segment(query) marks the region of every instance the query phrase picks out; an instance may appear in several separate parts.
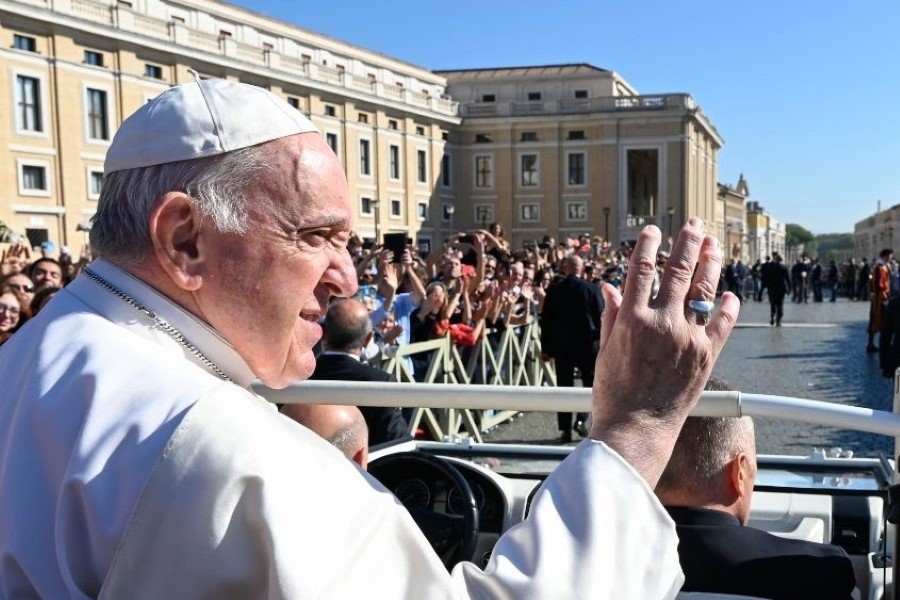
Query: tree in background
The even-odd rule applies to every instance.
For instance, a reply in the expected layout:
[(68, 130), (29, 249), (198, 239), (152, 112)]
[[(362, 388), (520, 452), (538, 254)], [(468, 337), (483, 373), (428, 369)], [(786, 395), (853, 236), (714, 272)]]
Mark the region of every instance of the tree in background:
[(854, 242), (854, 238), (852, 233), (834, 233), (830, 234), (821, 234), (816, 236), (815, 240), (819, 257), (825, 261), (834, 260), (839, 263), (849, 259), (854, 256), (855, 249)]
[(796, 248), (798, 252), (802, 250), (803, 253), (812, 254), (816, 252), (815, 237), (809, 230), (798, 224), (790, 223), (785, 225), (785, 245), (789, 248)]

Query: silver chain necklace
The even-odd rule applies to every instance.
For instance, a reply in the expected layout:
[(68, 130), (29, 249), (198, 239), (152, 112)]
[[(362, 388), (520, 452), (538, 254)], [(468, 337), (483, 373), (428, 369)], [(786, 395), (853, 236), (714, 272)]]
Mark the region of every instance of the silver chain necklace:
[(223, 380), (230, 382), (232, 381), (214, 362), (209, 359), (177, 329), (161, 318), (154, 312), (148, 309), (129, 296), (87, 267), (81, 272), (85, 275), (122, 300), (144, 314), (153, 321), (155, 327), (169, 336), (181, 345), (205, 367)]

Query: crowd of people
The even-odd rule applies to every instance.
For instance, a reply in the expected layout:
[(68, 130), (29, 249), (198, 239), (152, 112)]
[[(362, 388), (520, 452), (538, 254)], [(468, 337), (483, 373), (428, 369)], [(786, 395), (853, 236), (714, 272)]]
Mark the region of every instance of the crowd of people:
[(57, 255), (55, 243), (47, 240), (40, 245), (38, 253), (34, 252), (26, 238), (20, 237), (0, 252), (0, 344), (4, 343), (30, 319), (39, 312), (62, 287), (72, 281), (91, 259), (87, 245), (83, 248), (81, 257), (77, 261), (73, 259), (68, 247), (61, 246)]

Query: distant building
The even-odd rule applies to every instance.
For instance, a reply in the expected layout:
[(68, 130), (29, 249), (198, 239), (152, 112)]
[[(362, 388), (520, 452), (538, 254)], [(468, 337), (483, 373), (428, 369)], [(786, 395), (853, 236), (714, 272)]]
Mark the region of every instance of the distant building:
[(0, 125), (0, 220), (37, 246), (46, 239), (76, 247), (84, 240), (103, 184), (103, 157), (122, 118), (172, 85), (193, 80), (189, 68), (206, 77), (222, 77), (262, 86), (281, 96), (315, 122), (345, 166), (359, 233), (369, 238), (400, 231), (433, 245), (454, 229), (481, 227), (500, 220), (516, 245), (549, 234), (559, 237), (586, 232), (616, 241), (634, 239), (641, 226), (653, 222), (672, 234), (690, 214), (717, 223), (717, 154), (724, 141), (690, 95), (683, 93), (641, 95), (617, 73), (583, 64), (435, 72), (232, 5), (208, 0), (5, 0), (0, 7), (0, 88), (7, 90), (8, 119)]
[(496, 220), (505, 224), (515, 245), (549, 234), (559, 236), (587, 233), (603, 236), (614, 242), (634, 240), (642, 225), (657, 224), (665, 234), (676, 231), (690, 214), (710, 221), (715, 213), (717, 154), (724, 141), (690, 95), (681, 93), (641, 95), (617, 73), (585, 64), (437, 71), (447, 79), (449, 95), (459, 104), (460, 125), (450, 130), (455, 192), (442, 197), (456, 197), (458, 225), (478, 228)]
[(0, 7), (0, 89), (8, 90), (0, 136), (0, 220), (16, 232), (26, 233), (34, 246), (46, 239), (77, 246), (83, 238), (81, 231), (95, 211), (103, 181), (102, 160), (122, 117), (174, 84), (193, 80), (187, 69), (194, 68), (203, 77), (221, 77), (266, 87), (312, 118), (345, 165), (360, 233), (374, 238), (376, 231), (409, 231), (413, 237), (441, 225), (435, 202), (449, 129), (459, 124), (456, 104), (446, 96), (445, 79), (425, 69), (230, 5), (213, 1), (125, 0), (6, 0)]
[(872, 259), (878, 256), (881, 250), (888, 248), (900, 251), (900, 205), (898, 204), (877, 213), (855, 224), (854, 229), (854, 240), (855, 254), (857, 258), (867, 258)]
[(785, 224), (768, 214), (758, 201), (747, 202), (746, 208), (747, 228), (747, 260), (752, 264), (758, 259), (765, 260), (766, 255), (770, 257), (776, 252), (786, 258), (785, 233)]

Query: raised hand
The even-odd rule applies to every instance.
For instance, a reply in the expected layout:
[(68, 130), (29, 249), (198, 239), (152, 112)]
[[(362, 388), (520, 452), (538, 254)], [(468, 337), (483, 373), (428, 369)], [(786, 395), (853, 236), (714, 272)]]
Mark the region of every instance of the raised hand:
[(708, 322), (688, 307), (689, 300), (714, 300), (723, 257), (716, 238), (704, 235), (703, 222), (692, 218), (679, 232), (663, 274), (658, 295), (651, 299), (657, 252), (662, 237), (655, 226), (647, 226), (640, 233), (631, 257), (624, 295), (610, 285), (602, 286), (606, 307), (603, 314), (601, 342), (593, 388), (593, 438), (604, 441), (618, 452), (641, 473), (652, 487), (662, 473), (684, 420), (697, 401), (738, 316), (739, 302), (734, 295), (725, 292), (718, 310)]

